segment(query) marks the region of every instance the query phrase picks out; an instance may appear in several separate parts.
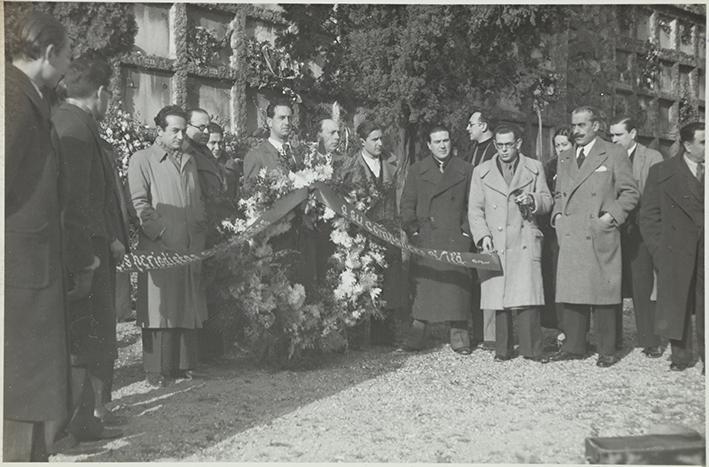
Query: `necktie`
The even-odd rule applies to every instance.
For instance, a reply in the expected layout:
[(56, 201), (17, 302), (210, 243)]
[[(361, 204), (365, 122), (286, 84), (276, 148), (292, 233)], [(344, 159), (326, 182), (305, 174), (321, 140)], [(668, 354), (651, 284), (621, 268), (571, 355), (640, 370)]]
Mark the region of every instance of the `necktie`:
[(702, 185), (704, 184), (704, 172), (705, 174), (704, 162), (698, 162), (697, 166), (696, 175), (697, 178)]
[(584, 149), (582, 148), (577, 158), (577, 164), (579, 168), (581, 167), (585, 159), (585, 156)]
[(442, 174), (444, 171), (444, 161), (437, 161), (439, 165), (439, 170)]

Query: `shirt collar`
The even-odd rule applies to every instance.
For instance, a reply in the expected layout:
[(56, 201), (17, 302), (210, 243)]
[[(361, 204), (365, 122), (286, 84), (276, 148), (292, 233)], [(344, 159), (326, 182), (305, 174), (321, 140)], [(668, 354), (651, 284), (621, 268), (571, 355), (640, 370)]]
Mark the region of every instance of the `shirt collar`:
[(592, 141), (588, 143), (584, 146), (581, 146), (577, 147), (576, 152), (576, 157), (578, 157), (581, 150), (582, 148), (586, 157), (590, 154), (591, 150), (597, 139), (597, 137), (592, 140)]
[(268, 138), (268, 142), (274, 146), (279, 152), (283, 152), (283, 145), (284, 143), (277, 141), (274, 139), (270, 137)]
[(635, 142), (631, 148), (627, 150), (628, 156), (632, 155), (634, 151), (635, 151), (637, 147), (637, 142), (636, 144)]
[(698, 163), (689, 159), (685, 153), (683, 157), (693, 175), (696, 177)]

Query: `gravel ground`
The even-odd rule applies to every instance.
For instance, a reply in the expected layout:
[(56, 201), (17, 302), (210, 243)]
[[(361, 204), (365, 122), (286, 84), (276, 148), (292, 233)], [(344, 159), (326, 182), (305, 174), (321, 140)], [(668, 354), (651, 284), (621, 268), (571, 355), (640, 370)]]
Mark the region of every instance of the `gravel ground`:
[[(705, 432), (705, 383), (700, 364), (682, 373), (669, 372), (668, 355), (656, 360), (647, 359), (638, 349), (625, 348), (622, 361), (609, 369), (596, 368), (594, 355), (585, 360), (541, 365), (518, 358), (504, 363), (493, 362), (493, 353), (476, 349), (470, 357), (455, 354), (441, 341), (425, 352), (414, 354), (396, 353), (391, 348), (375, 347), (326, 357), (316, 369), (273, 372), (256, 367), (243, 356), (233, 356), (205, 366), (205, 379), (178, 382), (166, 388), (154, 389), (142, 382), (139, 332), (131, 322), (118, 325), (121, 346), (112, 407), (128, 419), (123, 438), (109, 442), (86, 443), (52, 457), (51, 461), (137, 461), (340, 462), (570, 463), (584, 463), (584, 438), (591, 436), (614, 436), (656, 433), (680, 425)], [(625, 309), (626, 343), (632, 343), (634, 328), (631, 310)]]

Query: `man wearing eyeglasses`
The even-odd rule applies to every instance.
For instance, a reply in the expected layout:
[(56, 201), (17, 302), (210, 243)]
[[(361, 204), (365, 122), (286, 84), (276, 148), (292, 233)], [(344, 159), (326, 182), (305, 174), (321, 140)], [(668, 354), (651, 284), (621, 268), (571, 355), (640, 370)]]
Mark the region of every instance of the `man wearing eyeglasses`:
[[(481, 109), (473, 109), (468, 119), (467, 130), (474, 147), (470, 154), (462, 159), (470, 163), (474, 168), (491, 159), (496, 153), (493, 129), (498, 125), (489, 111)], [(473, 331), (475, 340), (481, 342), (480, 347), (486, 350), (494, 350), (496, 335), (495, 321), (495, 310), (481, 309), (480, 304), (480, 284), (476, 275), (476, 271), (473, 271), (474, 278), (472, 287), (473, 297)]]
[[(226, 191), (226, 182), (223, 169), (212, 154), (207, 145), (210, 136), (209, 129), (211, 121), (209, 115), (205, 110), (197, 108), (187, 110), (188, 123), (185, 131), (186, 137), (183, 141), (183, 152), (191, 155), (196, 162), (201, 190), (207, 213), (207, 219), (212, 223), (218, 215), (220, 199)], [(207, 246), (211, 246), (208, 237)]]
[(519, 151), (522, 142), (519, 129), (512, 126), (502, 125), (495, 130), (495, 145), (498, 152), (491, 160), (484, 162), (473, 170), (468, 203), (468, 218), (474, 241), (483, 252), (497, 251), (502, 265), (502, 274), (487, 274), (483, 271), (479, 272), (481, 283), (481, 308), (495, 311), (496, 349), (495, 361), (501, 362), (513, 358), (512, 311), (516, 311), (521, 355), (526, 359), (544, 363), (548, 360), (543, 356), (542, 333), (540, 319), (540, 307), (545, 304), (541, 272), (541, 256), (543, 235), (536, 222), (536, 216), (548, 213), (552, 208), (553, 200), (547, 185), (542, 164), (538, 161), (522, 155)]

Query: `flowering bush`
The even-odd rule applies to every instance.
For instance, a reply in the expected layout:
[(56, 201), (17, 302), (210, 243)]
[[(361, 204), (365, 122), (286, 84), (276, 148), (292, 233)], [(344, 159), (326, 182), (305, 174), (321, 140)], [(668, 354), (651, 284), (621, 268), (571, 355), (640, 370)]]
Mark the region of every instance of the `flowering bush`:
[(112, 103), (100, 125), (101, 137), (111, 145), (117, 157), (117, 168), (122, 180), (126, 180), (129, 159), (137, 151), (148, 147), (152, 145), (156, 136), (155, 130), (141, 124), (136, 120), (132, 118), (128, 112), (122, 110), (120, 101)]
[(189, 29), (187, 44), (187, 53), (189, 60), (199, 67), (203, 67), (210, 66), (215, 60), (219, 58), (220, 51), (227, 46), (226, 39), (219, 40), (214, 32), (207, 28), (200, 26), (195, 26)]

